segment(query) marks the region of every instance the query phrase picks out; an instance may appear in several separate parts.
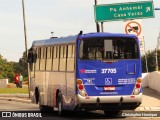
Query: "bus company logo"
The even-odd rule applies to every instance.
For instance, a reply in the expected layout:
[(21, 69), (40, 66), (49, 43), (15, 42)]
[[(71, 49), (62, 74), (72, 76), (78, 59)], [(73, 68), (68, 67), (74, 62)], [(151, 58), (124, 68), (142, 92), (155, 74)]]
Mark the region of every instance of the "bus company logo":
[(85, 73), (97, 73), (97, 70), (90, 70), (80, 69), (80, 73), (84, 74)]
[(112, 78), (105, 78), (105, 85), (112, 85)]

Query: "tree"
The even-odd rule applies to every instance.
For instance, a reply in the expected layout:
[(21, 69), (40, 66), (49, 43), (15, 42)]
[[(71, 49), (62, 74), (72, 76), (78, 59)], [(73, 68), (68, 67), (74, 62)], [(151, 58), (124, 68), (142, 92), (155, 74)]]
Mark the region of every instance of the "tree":
[(9, 62), (5, 59), (4, 59), (2, 55), (0, 55), (0, 79), (7, 79), (8, 78), (10, 83), (11, 82), (13, 81), (14, 71), (14, 67), (13, 67), (15, 64), (15, 62)]
[[(150, 72), (155, 71), (156, 65), (155, 51), (155, 50), (151, 51), (150, 51), (146, 53), (147, 59), (148, 68), (148, 72)], [(146, 72), (146, 64), (145, 55), (143, 55), (142, 58), (142, 72)], [(159, 69), (160, 71), (160, 50), (157, 51), (158, 63)]]
[(22, 58), (20, 58), (18, 63), (16, 64), (15, 69), (17, 72), (22, 74), (24, 78), (25, 77), (28, 77), (27, 62), (26, 52), (24, 52)]
[(28, 77), (27, 66), (27, 60), (25, 52), (24, 51), (22, 58), (19, 59), (19, 62), (9, 62), (5, 59), (4, 59), (2, 55), (0, 55), (0, 79), (9, 79), (9, 82), (13, 82), (13, 80), (15, 73), (21, 73), (25, 79), (26, 78)]

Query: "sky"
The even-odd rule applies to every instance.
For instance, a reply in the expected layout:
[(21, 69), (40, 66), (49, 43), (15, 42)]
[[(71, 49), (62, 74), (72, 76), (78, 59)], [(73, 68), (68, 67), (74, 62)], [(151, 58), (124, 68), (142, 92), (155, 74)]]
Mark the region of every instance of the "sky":
[[(94, 13), (94, 0), (24, 0), (25, 6), (26, 21), (27, 35), (27, 45), (29, 49), (35, 39), (36, 40), (47, 39), (51, 37), (51, 32), (54, 32), (54, 36), (59, 37), (65, 36), (74, 35), (78, 34), (81, 29), (85, 33), (96, 32), (96, 27)], [(3, 57), (9, 61), (13, 61), (18, 62), (22, 55), (25, 50), (24, 28), (23, 19), (22, 0), (0, 0), (0, 53)], [(142, 19), (142, 27), (145, 43), (146, 51), (155, 49), (157, 44), (157, 40), (160, 30), (160, 11), (155, 11), (155, 18)], [(112, 21), (108, 22), (104, 22), (104, 32), (125, 33), (124, 26), (124, 21)], [(97, 0), (98, 4), (110, 4), (128, 2), (147, 1), (145, 0)], [(155, 8), (160, 8), (160, 0), (153, 0)]]

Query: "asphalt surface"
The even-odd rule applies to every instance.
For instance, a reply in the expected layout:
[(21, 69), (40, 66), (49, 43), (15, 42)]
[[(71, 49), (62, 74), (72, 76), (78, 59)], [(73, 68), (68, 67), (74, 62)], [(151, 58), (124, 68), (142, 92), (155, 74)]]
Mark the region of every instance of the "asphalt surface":
[(31, 99), (30, 99), (28, 94), (0, 94), (0, 99), (2, 100), (15, 101), (20, 102), (31, 103)]

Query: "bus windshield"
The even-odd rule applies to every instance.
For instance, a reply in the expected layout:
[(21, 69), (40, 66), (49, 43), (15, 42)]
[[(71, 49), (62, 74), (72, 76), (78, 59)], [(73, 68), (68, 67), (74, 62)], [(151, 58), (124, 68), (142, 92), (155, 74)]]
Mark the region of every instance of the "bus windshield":
[(81, 40), (80, 44), (79, 55), (79, 59), (84, 60), (93, 60), (110, 59), (139, 59), (138, 44), (134, 38), (118, 37), (114, 37), (116, 38), (86, 38), (82, 40)]

